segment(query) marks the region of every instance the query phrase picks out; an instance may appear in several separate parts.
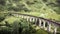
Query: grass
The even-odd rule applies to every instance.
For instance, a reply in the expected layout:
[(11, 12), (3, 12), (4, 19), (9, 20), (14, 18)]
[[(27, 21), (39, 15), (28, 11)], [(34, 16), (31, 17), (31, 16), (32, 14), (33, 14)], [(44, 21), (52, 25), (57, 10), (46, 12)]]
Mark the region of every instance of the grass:
[(59, 15), (54, 12), (51, 12), (48, 11), (44, 12), (21, 12), (19, 13), (31, 15), (39, 17), (47, 18), (48, 19), (52, 19), (59, 20), (60, 16), (60, 15)]
[(20, 18), (15, 18), (17, 17), (9, 16), (11, 17), (7, 17), (3, 22), (4, 24), (6, 20), (9, 24), (11, 24), (15, 21), (19, 21)]

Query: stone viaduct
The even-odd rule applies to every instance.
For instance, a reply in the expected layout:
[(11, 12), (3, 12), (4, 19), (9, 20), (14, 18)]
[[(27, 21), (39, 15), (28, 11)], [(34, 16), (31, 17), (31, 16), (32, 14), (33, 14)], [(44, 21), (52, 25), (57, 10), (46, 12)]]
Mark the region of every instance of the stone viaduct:
[(33, 15), (21, 14), (16, 13), (12, 14), (13, 16), (20, 17), (26, 19), (26, 20), (31, 22), (35, 22), (35, 24), (39, 26), (41, 28), (49, 32), (53, 32), (55, 34), (57, 33), (57, 28), (60, 27), (60, 23), (58, 22), (47, 19), (41, 17), (31, 16)]

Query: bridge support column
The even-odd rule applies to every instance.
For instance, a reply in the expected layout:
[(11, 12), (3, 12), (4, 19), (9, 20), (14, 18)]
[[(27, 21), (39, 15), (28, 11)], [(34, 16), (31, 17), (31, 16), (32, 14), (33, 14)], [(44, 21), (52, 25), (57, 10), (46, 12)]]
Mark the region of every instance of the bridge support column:
[(32, 22), (32, 18), (30, 18), (30, 22)]
[(24, 20), (25, 19), (28, 17), (24, 16)]
[(32, 16), (30, 19), (30, 22), (34, 22), (35, 20), (34, 16), (33, 18)]
[(29, 21), (29, 17), (27, 17), (27, 21)]
[(39, 25), (41, 28), (41, 20), (39, 18)]
[(45, 21), (43, 21), (43, 28), (45, 28)]
[(35, 18), (35, 25), (37, 25), (37, 18)]
[(57, 26), (56, 28), (55, 26), (54, 31), (53, 33), (56, 34), (57, 32)]
[(24, 16), (20, 16), (23, 18), (24, 18)]
[(49, 21), (48, 24), (47, 29), (49, 33), (51, 30), (51, 23)]

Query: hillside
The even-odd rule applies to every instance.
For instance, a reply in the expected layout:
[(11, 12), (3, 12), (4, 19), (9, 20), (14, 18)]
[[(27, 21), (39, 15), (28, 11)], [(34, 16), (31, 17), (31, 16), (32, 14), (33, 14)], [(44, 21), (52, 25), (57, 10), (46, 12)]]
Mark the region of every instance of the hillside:
[[(53, 34), (50, 32), (48, 32), (43, 29), (45, 28), (41, 29), (40, 26), (35, 25), (36, 20), (35, 22), (32, 22), (26, 20), (26, 19), (19, 17), (12, 16), (11, 13), (17, 13), (30, 15), (38, 17), (42, 17), (46, 19), (50, 19), (48, 20), (46, 21), (51, 22), (49, 20), (56, 21), (60, 22), (60, 0), (0, 0), (0, 34), (9, 34), (7, 33), (12, 34)], [(52, 27), (51, 29), (54, 30), (54, 26), (53, 25), (55, 24), (52, 24), (51, 28)], [(60, 34), (60, 26), (59, 28), (58, 26), (57, 31), (59, 31)], [(44, 23), (43, 20), (41, 24), (42, 24), (43, 27)], [(46, 22), (45, 26), (49, 25), (47, 23)], [(37, 21), (39, 21), (38, 19)], [(4, 15), (4, 13), (5, 13), (5, 14)], [(29, 17), (29, 19), (30, 19), (30, 18)], [(32, 20), (33, 20), (33, 19), (32, 18)], [(55, 22), (54, 21), (54, 23), (55, 23)], [(47, 28), (47, 27), (46, 26), (46, 28)]]
[(0, 4), (1, 2), (0, 6), (0, 10), (3, 12), (7, 11), (10, 12), (14, 11), (15, 12), (19, 12), (24, 14), (35, 15), (33, 16), (43, 17), (49, 19), (59, 20), (60, 22), (60, 13), (59, 8), (60, 10), (59, 1), (60, 0), (4, 0), (6, 1), (2, 0), (1, 0)]

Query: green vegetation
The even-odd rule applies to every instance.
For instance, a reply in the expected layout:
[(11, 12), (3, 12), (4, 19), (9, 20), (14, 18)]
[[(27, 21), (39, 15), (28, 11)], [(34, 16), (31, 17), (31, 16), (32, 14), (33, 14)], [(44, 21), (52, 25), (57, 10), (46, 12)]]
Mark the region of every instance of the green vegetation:
[[(34, 29), (38, 26), (34, 27), (36, 26), (32, 26), (34, 25), (28, 22), (24, 19), (18, 18), (11, 15), (10, 13), (18, 12), (18, 13), (31, 15), (39, 17), (43, 17), (44, 18), (53, 20), (58, 21), (60, 21), (60, 0), (0, 0), (0, 24), (4, 25), (6, 26), (0, 26), (1, 27), (0, 30), (1, 33), (0, 34), (8, 34), (8, 33), (11, 34), (20, 34), (18, 33), (23, 34), (29, 34), (27, 33), (34, 34), (50, 34), (44, 30), (40, 29), (36, 29), (38, 30)], [(6, 14), (4, 14), (5, 11)], [(60, 29), (58, 29), (59, 30), (60, 32)], [(28, 23), (28, 24), (27, 25), (27, 23)], [(3, 32), (4, 33), (2, 33), (2, 32)]]
[(59, 3), (60, 1), (58, 0), (0, 0), (0, 11), (5, 12), (19, 12), (24, 14), (35, 15), (33, 16), (43, 17), (49, 19), (54, 19), (60, 21), (60, 9), (59, 11), (60, 7)]

